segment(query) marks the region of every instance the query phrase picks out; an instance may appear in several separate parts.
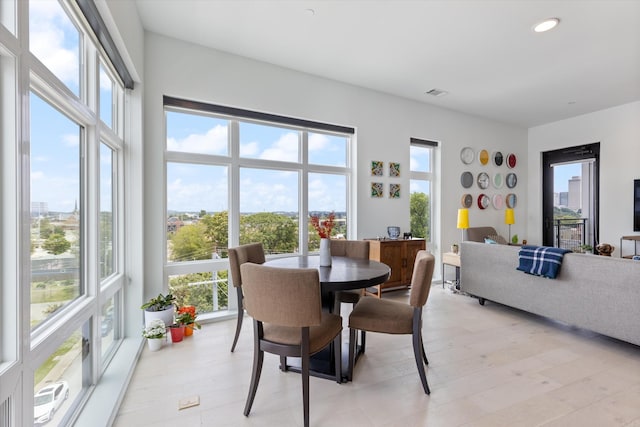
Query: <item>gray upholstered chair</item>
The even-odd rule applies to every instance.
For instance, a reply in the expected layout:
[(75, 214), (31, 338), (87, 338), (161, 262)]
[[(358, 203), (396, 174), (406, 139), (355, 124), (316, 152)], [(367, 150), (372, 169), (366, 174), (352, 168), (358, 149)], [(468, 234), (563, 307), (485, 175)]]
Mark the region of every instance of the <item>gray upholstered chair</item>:
[(424, 349), (422, 335), (422, 312), (429, 295), (435, 261), (434, 256), (424, 250), (420, 250), (416, 257), (411, 283), (411, 290), (408, 304), (401, 302), (386, 299), (370, 298), (362, 298), (356, 305), (349, 318), (350, 337), (349, 358), (349, 379), (352, 378), (355, 361), (355, 345), (354, 340), (357, 330), (393, 334), (411, 334), (416, 364), (425, 394), (430, 394), (424, 367), (428, 362)]
[(342, 383), (341, 344), (342, 317), (322, 310), (321, 293), (318, 269), (286, 269), (246, 263), (241, 266), (246, 311), (253, 318), (254, 330), (254, 356), (251, 382), (244, 412), (245, 417), (249, 415), (254, 400), (260, 377), (265, 352), (279, 355), (281, 359), (288, 357), (301, 357), (301, 363), (304, 421), (304, 427), (309, 426), (309, 357), (333, 342), (336, 379), (337, 383)]
[(238, 307), (238, 312), (236, 330), (231, 350), (233, 352), (236, 346), (242, 326), (244, 310), (242, 286), (242, 278), (240, 268), (241, 265), (247, 262), (258, 264), (262, 264), (266, 261), (262, 243), (252, 243), (250, 244), (242, 245), (235, 248), (229, 248), (229, 261), (232, 281), (237, 293)]

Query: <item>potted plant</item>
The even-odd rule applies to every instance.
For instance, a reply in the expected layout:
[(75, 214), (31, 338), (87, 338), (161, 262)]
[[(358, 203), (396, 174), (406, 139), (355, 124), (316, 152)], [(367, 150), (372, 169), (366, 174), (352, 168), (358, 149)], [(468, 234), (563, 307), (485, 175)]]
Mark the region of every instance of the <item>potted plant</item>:
[(586, 244), (584, 244), (580, 246), (580, 253), (583, 253), (588, 254), (593, 253), (593, 249), (592, 245)]
[(152, 320), (159, 319), (163, 320), (165, 325), (169, 325), (173, 323), (173, 318), (175, 310), (174, 304), (175, 298), (172, 294), (163, 295), (161, 292), (157, 297), (152, 298), (141, 306), (144, 311), (145, 321), (145, 325), (149, 325)]
[(455, 243), (451, 245), (451, 252), (455, 254), (458, 254), (459, 250), (459, 245)]
[(175, 317), (176, 323), (184, 325), (185, 329), (184, 334), (186, 336), (191, 336), (194, 329), (200, 329), (201, 325), (196, 321), (197, 315), (195, 306), (189, 305), (187, 306), (179, 307)]
[(162, 346), (162, 342), (166, 335), (166, 327), (164, 321), (160, 319), (154, 319), (144, 328), (142, 333), (143, 337), (147, 338), (148, 345), (150, 351), (155, 351), (159, 350)]

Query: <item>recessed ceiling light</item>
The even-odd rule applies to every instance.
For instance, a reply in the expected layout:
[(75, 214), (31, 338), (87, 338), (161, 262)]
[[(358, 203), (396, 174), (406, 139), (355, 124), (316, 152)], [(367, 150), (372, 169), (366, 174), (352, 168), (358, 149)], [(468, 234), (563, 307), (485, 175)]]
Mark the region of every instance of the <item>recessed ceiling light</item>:
[(559, 24), (560, 20), (557, 18), (549, 18), (542, 21), (540, 22), (533, 27), (533, 31), (539, 33), (548, 31), (554, 28)]

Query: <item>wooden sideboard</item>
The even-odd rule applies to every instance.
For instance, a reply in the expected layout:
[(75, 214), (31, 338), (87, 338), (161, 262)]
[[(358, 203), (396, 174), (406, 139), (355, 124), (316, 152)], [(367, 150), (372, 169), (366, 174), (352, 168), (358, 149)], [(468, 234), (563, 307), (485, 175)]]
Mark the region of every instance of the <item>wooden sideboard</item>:
[(426, 243), (424, 239), (410, 239), (406, 240), (400, 239), (396, 240), (386, 239), (383, 240), (370, 240), (369, 258), (373, 260), (381, 262), (387, 265), (391, 268), (391, 274), (389, 279), (385, 283), (375, 287), (376, 291), (372, 291), (373, 288), (369, 288), (366, 293), (380, 298), (384, 289), (406, 287), (410, 286), (415, 259), (418, 251), (426, 249)]

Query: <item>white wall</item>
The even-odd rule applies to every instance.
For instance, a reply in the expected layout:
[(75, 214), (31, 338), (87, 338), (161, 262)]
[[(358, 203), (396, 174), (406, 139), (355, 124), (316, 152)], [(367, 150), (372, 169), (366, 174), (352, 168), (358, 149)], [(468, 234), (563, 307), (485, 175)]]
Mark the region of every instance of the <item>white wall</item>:
[(541, 152), (589, 143), (600, 142), (600, 243), (612, 243), (617, 249), (614, 255), (619, 256), (619, 240), (621, 236), (633, 234), (633, 179), (640, 179), (640, 101), (616, 107), (529, 129), (528, 143), (529, 196), (528, 225), (527, 234), (532, 242), (540, 243), (542, 239), (542, 199)]
[[(145, 252), (148, 267), (144, 274), (148, 283), (161, 283), (162, 247), (162, 230), (164, 225), (163, 194), (155, 190), (163, 181), (163, 152), (164, 146), (162, 96), (166, 95), (282, 115), (354, 127), (357, 133), (357, 238), (385, 235), (387, 225), (399, 225), (402, 231), (409, 230), (409, 138), (413, 137), (440, 141), (438, 170), (442, 175), (439, 210), (434, 215), (435, 231), (442, 230), (442, 235), (435, 235), (446, 248), (461, 236), (456, 227), (456, 214), (463, 192), (459, 177), (464, 168), (458, 156), (463, 146), (516, 153), (521, 159), (526, 155), (526, 130), (494, 122), (267, 64), (209, 49), (151, 33), (145, 33), (145, 173), (146, 241)], [(401, 183), (401, 199), (370, 199), (369, 185), (374, 180), (368, 175), (371, 160), (400, 162), (402, 170)], [(494, 225), (506, 234), (502, 213), (491, 209), (481, 213), (476, 206), (471, 212), (471, 225)], [(520, 179), (517, 190), (526, 188), (526, 165), (523, 161), (516, 170)], [(518, 210), (527, 208), (525, 198), (521, 196)], [(387, 189), (391, 180), (386, 175), (383, 180)], [(477, 187), (470, 192), (476, 196), (480, 193)], [(476, 162), (473, 169), (477, 173), (481, 168)]]

